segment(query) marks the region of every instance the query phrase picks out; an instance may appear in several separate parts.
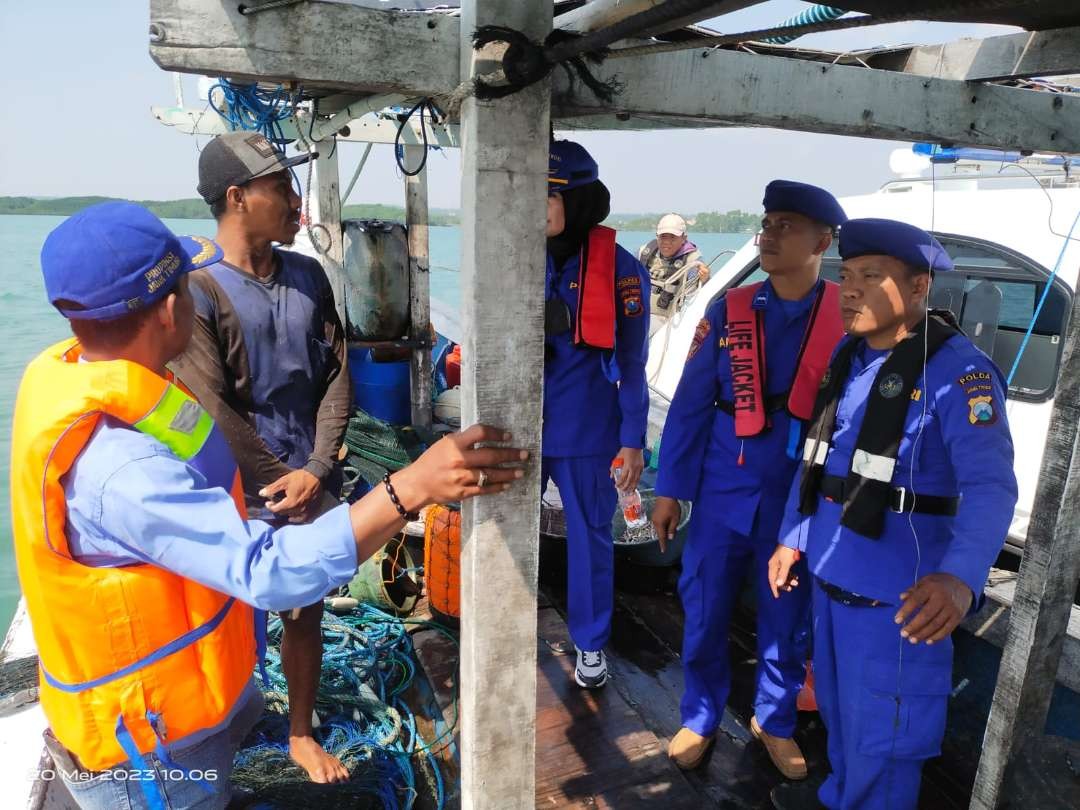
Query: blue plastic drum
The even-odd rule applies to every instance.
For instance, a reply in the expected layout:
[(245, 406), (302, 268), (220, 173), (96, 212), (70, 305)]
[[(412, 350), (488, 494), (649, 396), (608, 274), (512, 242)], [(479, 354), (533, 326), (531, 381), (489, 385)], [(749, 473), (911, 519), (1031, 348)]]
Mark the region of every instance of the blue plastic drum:
[(353, 348), (348, 350), (348, 362), (354, 388), (354, 406), (377, 418), (396, 425), (409, 425), (411, 417), (409, 361), (377, 362), (372, 360), (370, 350), (366, 348)]

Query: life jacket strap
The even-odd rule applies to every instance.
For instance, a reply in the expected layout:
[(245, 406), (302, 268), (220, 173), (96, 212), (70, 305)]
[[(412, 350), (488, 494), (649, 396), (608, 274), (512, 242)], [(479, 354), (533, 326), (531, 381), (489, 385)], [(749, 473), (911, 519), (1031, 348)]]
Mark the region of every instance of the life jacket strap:
[[(947, 517), (956, 515), (960, 498), (952, 496), (937, 496), (914, 493), (903, 487), (894, 488), (890, 486), (889, 507), (893, 512), (904, 514), (913, 513)], [(836, 503), (845, 503), (849, 487), (847, 477), (827, 475), (821, 477), (820, 494), (827, 499)]]
[(59, 680), (52, 675), (40, 664), (42, 675), (50, 686), (67, 693), (76, 693), (95, 688), (127, 676), (143, 668), (151, 665), (178, 651), (195, 643), (211, 633), (221, 624), (236, 601), (231, 596), (213, 617), (202, 625), (187, 632), (149, 654), (122, 668), (96, 679), (82, 682), (66, 683)]
[[(141, 774), (153, 773), (144, 757), (140, 752), (129, 730), (126, 725), (122, 713), (117, 718), (115, 729), (115, 734), (117, 741), (126, 755), (132, 768)], [(166, 810), (164, 788), (156, 778), (153, 780), (139, 779), (138, 782), (150, 810)]]
[[(787, 408), (789, 393), (790, 392), (786, 391), (781, 393), (770, 395), (765, 398), (765, 412), (770, 414), (782, 411)], [(714, 403), (715, 407), (730, 416), (735, 416), (735, 410), (734, 403), (728, 400), (723, 400), (717, 399)]]

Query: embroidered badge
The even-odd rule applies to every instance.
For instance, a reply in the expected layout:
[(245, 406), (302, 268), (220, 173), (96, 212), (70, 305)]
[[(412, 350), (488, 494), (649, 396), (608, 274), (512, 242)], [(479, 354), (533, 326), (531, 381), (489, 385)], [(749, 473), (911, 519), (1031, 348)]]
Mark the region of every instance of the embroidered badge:
[(641, 315), (643, 311), (640, 296), (633, 296), (627, 295), (623, 297), (623, 305), (624, 315), (628, 317), (637, 317)]
[(209, 239), (199, 236), (189, 237), (196, 241), (200, 246), (200, 251), (191, 258), (192, 263), (200, 263), (213, 256), (217, 249), (215, 244)]
[(271, 157), (275, 154), (275, 150), (272, 144), (263, 136), (258, 134), (255, 134), (245, 139), (245, 142), (263, 158), (267, 158)]
[(885, 377), (881, 382), (878, 387), (879, 394), (886, 399), (894, 398), (901, 393), (904, 385), (903, 379), (899, 374), (893, 373)]
[(706, 318), (702, 318), (697, 325), (687, 357), (687, 361), (694, 357), (704, 343), (711, 331), (711, 322)]
[(985, 426), (993, 424), (997, 421), (997, 416), (993, 406), (993, 400), (991, 396), (977, 396), (968, 399), (969, 409), (969, 421), (972, 425)]
[(957, 384), (960, 385), (968, 396), (981, 395), (990, 395), (993, 390), (991, 373), (986, 371), (976, 371), (965, 374), (956, 380)]

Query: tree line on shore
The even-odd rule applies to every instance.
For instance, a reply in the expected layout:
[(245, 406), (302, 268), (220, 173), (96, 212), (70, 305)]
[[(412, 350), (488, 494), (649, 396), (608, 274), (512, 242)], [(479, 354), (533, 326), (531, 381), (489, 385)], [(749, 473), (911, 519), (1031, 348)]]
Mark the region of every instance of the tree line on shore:
[[(50, 215), (69, 216), (90, 205), (115, 199), (102, 196), (80, 196), (49, 198), (21, 197), (0, 197), (0, 214), (13, 215)], [(758, 228), (759, 215), (736, 210), (725, 212), (706, 212), (682, 215), (687, 219), (691, 232), (730, 233), (750, 233)], [(134, 201), (146, 207), (161, 218), (188, 219), (211, 219), (209, 208), (200, 198), (164, 201)], [(358, 204), (344, 206), (343, 217), (349, 219), (378, 219), (403, 222), (405, 214), (403, 207), (383, 204)], [(620, 230), (651, 231), (662, 214), (612, 214), (605, 223)], [(451, 209), (430, 209), (429, 224), (436, 226), (460, 225), (459, 211)]]

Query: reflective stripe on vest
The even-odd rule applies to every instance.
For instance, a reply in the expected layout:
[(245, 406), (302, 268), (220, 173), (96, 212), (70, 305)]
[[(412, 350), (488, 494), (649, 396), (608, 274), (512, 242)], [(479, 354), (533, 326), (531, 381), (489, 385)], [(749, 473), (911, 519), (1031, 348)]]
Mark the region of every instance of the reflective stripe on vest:
[[(734, 414), (736, 437), (743, 438), (758, 435), (769, 427), (766, 399), (763, 393), (766, 387), (765, 372), (766, 366), (764, 324), (760, 311), (752, 307), (761, 283), (729, 289), (726, 294), (728, 351), (733, 389), (732, 410)], [(811, 417), (816, 396), (833, 350), (843, 334), (838, 285), (823, 280), (812, 306), (796, 363), (795, 377), (790, 390), (780, 395), (787, 397), (787, 411), (796, 418), (805, 421)], [(797, 442), (791, 452), (797, 452)]]
[(170, 385), (157, 405), (150, 413), (133, 425), (136, 429), (157, 439), (182, 460), (191, 460), (202, 448), (214, 427), (214, 423), (208, 412), (175, 385)]
[(579, 259), (577, 316), (574, 333), (574, 345), (610, 350), (614, 348), (616, 324), (615, 277), (616, 231), (604, 226), (596, 226), (590, 232)]

